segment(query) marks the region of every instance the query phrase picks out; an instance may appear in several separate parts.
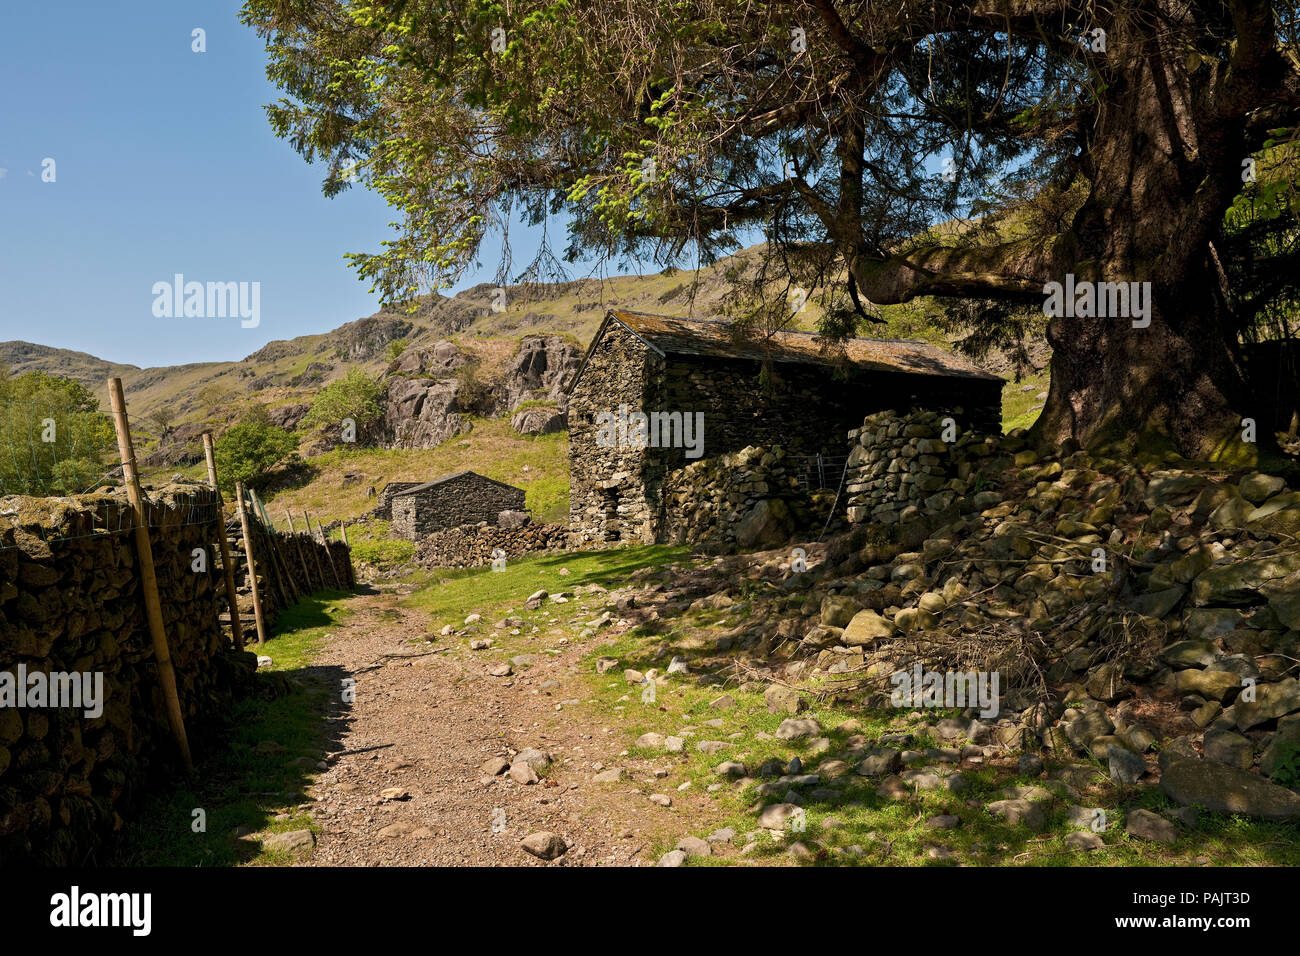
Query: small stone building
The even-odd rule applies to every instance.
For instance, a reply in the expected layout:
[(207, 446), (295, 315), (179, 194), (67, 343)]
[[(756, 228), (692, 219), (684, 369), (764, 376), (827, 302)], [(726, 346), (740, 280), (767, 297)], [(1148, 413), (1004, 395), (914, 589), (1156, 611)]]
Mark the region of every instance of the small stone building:
[[(765, 340), (733, 337), (729, 323), (611, 310), (594, 336), (580, 367), (565, 387), (569, 395), (570, 525), (579, 541), (662, 541), (669, 507), (661, 491), (666, 474), (698, 460), (736, 452), (749, 446), (779, 446), (790, 456), (843, 456), (846, 434), (874, 410), (917, 408), (944, 411), (968, 425), (998, 429), (1003, 380), (952, 354), (918, 341), (850, 339), (836, 356), (825, 353), (813, 333), (781, 332)], [(759, 378), (765, 362), (770, 374), (766, 386)], [(637, 412), (652, 419), (640, 423)]]
[(393, 496), (402, 492), (420, 486), (423, 482), (408, 481), (388, 482), (379, 493), (377, 499), (377, 505), (374, 511), (375, 515), (383, 520), (392, 520), (391, 506)]
[(485, 522), (496, 526), (501, 511), (524, 511), (526, 494), (524, 490), (483, 476), (471, 471), (462, 471), (399, 490), (390, 497), (392, 535), (410, 539), (464, 525)]

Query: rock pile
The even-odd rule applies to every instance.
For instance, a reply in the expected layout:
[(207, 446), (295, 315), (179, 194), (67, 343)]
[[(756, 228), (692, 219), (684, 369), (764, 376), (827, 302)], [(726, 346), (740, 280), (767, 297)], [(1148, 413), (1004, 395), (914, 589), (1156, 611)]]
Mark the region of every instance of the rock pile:
[[(892, 513), (901, 521), (907, 508), (925, 537), (909, 545), (867, 545), (862, 529), (834, 543), (834, 559), (785, 580), (785, 588), (808, 590), (802, 644), (816, 660), (791, 666), (861, 676), (863, 690), (887, 707), (891, 675), (919, 664), (927, 671), (1000, 671), (1002, 699), (998, 717), (981, 732), (1004, 746), (1101, 759), (1115, 783), (1155, 781), (1177, 802), (1272, 819), (1300, 817), (1300, 687), (1294, 676), (1300, 647), (1300, 495), (1275, 476), (1143, 469), (1134, 464), (1076, 453), (1040, 459), (1019, 434), (973, 440), (949, 460), (924, 432), (936, 423), (923, 415), (915, 428), (897, 418), (877, 423), (870, 445), (902, 441), (936, 480), (911, 484), (929, 497)], [(892, 474), (866, 451), (866, 464), (887, 477)], [(971, 494), (975, 481), (988, 482), (989, 490)]]

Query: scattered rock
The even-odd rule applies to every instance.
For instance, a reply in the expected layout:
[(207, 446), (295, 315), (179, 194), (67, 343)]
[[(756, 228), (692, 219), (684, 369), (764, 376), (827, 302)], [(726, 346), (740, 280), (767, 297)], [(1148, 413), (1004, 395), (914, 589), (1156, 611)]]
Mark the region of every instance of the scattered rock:
[(1150, 811), (1139, 809), (1127, 812), (1125, 832), (1138, 839), (1173, 845), (1178, 839), (1177, 827), (1166, 819)]
[(315, 836), (310, 829), (301, 829), (286, 832), (271, 834), (262, 839), (261, 843), (264, 850), (290, 853), (299, 856), (306, 856), (314, 849), (316, 842)]
[(685, 853), (688, 857), (695, 856), (708, 856), (712, 855), (713, 849), (709, 842), (699, 838), (691, 836), (681, 838), (676, 845), (675, 849)]
[(821, 729), (819, 723), (813, 718), (788, 718), (779, 725), (775, 735), (778, 739), (789, 740), (795, 740), (813, 736), (819, 733)]
[(520, 844), (521, 848), (530, 854), (540, 859), (548, 861), (556, 859), (561, 856), (567, 851), (568, 847), (564, 839), (555, 833), (547, 831), (538, 831), (524, 837)]
[(1272, 783), (1254, 774), (1218, 762), (1183, 759), (1172, 762), (1162, 775), (1160, 785), (1166, 794), (1183, 806), (1195, 806), (1226, 814), (1240, 814), (1266, 820), (1279, 821), (1300, 818), (1300, 794)]

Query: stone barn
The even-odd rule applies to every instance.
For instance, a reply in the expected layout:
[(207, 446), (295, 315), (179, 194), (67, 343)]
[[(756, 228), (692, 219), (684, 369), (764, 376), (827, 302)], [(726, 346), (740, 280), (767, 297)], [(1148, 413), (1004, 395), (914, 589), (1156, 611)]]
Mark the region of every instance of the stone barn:
[(423, 482), (405, 481), (387, 483), (379, 493), (377, 499), (377, 505), (374, 512), (376, 516), (384, 520), (392, 520), (391, 506), (393, 497), (397, 494), (419, 486)]
[(392, 535), (410, 539), (464, 525), (485, 522), (495, 526), (502, 511), (524, 512), (526, 494), (524, 490), (469, 471), (462, 471), (399, 490), (390, 497)]
[[(698, 460), (728, 454), (752, 445), (778, 445), (794, 456), (843, 456), (847, 434), (871, 411), (924, 409), (944, 411), (967, 425), (998, 429), (1003, 380), (940, 348), (914, 341), (851, 339), (836, 356), (825, 353), (812, 332), (781, 332), (765, 340), (734, 338), (729, 323), (611, 310), (594, 336), (578, 370), (566, 385), (569, 396), (570, 528), (581, 541), (663, 541), (667, 515), (661, 488), (666, 474)], [(759, 381), (764, 361), (769, 369), (769, 382)]]

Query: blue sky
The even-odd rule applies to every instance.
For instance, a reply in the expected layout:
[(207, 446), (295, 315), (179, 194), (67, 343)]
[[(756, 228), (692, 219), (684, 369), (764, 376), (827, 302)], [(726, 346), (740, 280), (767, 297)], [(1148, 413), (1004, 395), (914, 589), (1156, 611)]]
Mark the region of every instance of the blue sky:
[[(380, 198), (358, 186), (331, 200), (321, 194), (322, 173), (270, 132), (262, 106), (280, 95), (265, 78), (265, 53), (257, 36), (238, 22), (238, 0), (128, 0), (44, 0), (31, 4), (8, 4), (0, 23), (0, 309), (0, 341), (16, 339), (84, 351), (108, 360), (144, 366), (242, 358), (271, 340), (324, 331), (377, 310), (378, 300), (342, 257), (348, 252), (379, 250), (393, 216)], [(238, 318), (156, 318), (152, 285), (178, 274), (202, 282), (261, 282), (260, 323), (245, 329)], [(456, 289), (491, 279), (498, 264), (491, 240), (481, 250), (482, 268), (463, 277)], [(525, 262), (532, 245), (517, 223), (511, 234), (515, 264)], [(206, 53), (191, 52), (192, 29), (206, 30)], [(54, 159), (55, 182), (42, 182), (42, 162)], [(551, 243), (564, 237), (555, 223)]]

